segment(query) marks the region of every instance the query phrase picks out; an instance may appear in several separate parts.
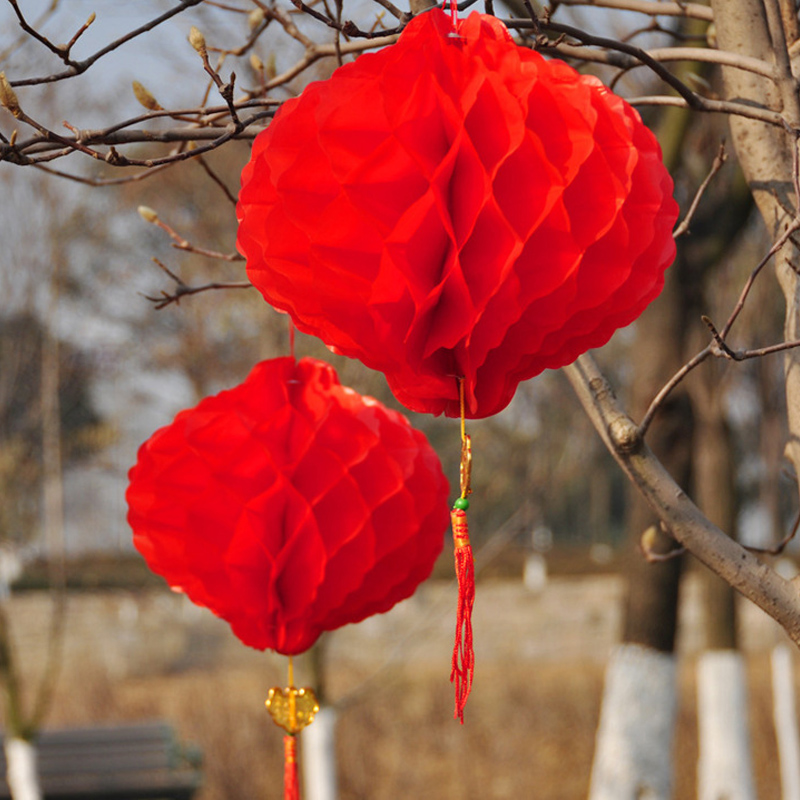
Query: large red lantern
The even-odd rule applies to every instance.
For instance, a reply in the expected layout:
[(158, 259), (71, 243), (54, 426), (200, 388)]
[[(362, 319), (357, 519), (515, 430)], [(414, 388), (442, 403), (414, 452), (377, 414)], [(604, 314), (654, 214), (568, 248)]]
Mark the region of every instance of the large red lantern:
[(520, 380), (573, 361), (582, 351), (604, 344), (616, 329), (633, 321), (659, 292), (675, 251), (671, 231), (677, 216), (670, 178), (661, 161), (659, 146), (635, 110), (593, 78), (515, 44), (498, 19), (476, 13), (459, 22), (436, 8), (410, 21), (396, 44), (355, 60), (284, 104), (267, 130), (258, 136), (241, 181), (238, 246), (247, 259), (248, 276), (271, 304), (289, 313), (299, 329), (317, 335), (331, 347), (385, 373), (397, 398), (413, 410), (459, 416), (459, 378), (467, 417), (486, 417), (507, 406)]
[(322, 632), (388, 609), (411, 593), (430, 573), (441, 548), (448, 519), (448, 484), (429, 442), (402, 415), (341, 385), (332, 367), (314, 359), (282, 358), (259, 363), (241, 385), (201, 401), (195, 408), (180, 412), (172, 424), (156, 432), (140, 449), (137, 464), (131, 469), (127, 500), (135, 544), (153, 570), (194, 601), (227, 620), (244, 644), (291, 655), (308, 649)]

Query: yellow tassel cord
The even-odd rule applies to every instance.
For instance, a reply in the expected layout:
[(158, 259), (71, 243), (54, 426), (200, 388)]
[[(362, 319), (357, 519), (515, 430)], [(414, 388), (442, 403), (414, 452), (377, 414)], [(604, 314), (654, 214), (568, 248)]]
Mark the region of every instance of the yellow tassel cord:
[(294, 685), (293, 661), (290, 656), (288, 666), (288, 686), (282, 689), (278, 687), (270, 689), (266, 706), (274, 722), (286, 732), (284, 739), (284, 800), (299, 800), (297, 738), (302, 729), (311, 723), (319, 709), (319, 705), (312, 689), (308, 688), (297, 689)]
[(464, 387), (464, 381), (460, 377), (458, 381), (461, 418), (461, 432), (460, 497), (456, 500), (451, 515), (454, 543), (455, 566), (458, 583), (458, 599), (455, 641), (451, 664), (451, 681), (455, 688), (455, 708), (454, 717), (463, 724), (464, 709), (471, 690), (474, 673), (474, 658), (472, 616), (475, 594), (474, 558), (470, 542), (466, 512), (469, 506), (472, 458), (470, 437), (466, 433)]

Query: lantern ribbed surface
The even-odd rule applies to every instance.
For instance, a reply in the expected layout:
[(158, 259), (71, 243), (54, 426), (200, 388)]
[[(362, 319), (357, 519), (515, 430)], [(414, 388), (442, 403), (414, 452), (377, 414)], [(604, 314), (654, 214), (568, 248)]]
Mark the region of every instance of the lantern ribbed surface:
[(310, 84), (300, 97), (287, 101), (255, 141), (250, 161), (243, 171), (239, 206), (239, 249), (246, 257), (249, 277), (271, 305), (290, 314), (299, 329), (318, 336), (332, 348), (385, 373), (396, 398), (413, 410), (459, 416), (457, 378), (464, 378), (467, 417), (485, 417), (507, 406), (519, 381), (571, 362), (583, 351), (604, 344), (616, 329), (633, 321), (662, 288), (664, 271), (675, 256), (671, 231), (677, 216), (670, 178), (661, 161), (660, 147), (637, 113), (595, 79), (515, 44), (500, 21), (475, 12), (454, 27), (449, 15), (436, 8), (411, 20), (396, 44), (340, 67), (329, 80)]
[(281, 358), (259, 363), (241, 385), (201, 401), (195, 408), (180, 412), (172, 424), (159, 430), (140, 448), (137, 464), (131, 469), (127, 498), (134, 543), (153, 571), (163, 576), (171, 586), (226, 620), (244, 644), (290, 655), (306, 651), (323, 632), (386, 610), (409, 595), (429, 575), (442, 546), (448, 519), (448, 486), (437, 457), (423, 435), (400, 414), (341, 385), (332, 367), (314, 359)]

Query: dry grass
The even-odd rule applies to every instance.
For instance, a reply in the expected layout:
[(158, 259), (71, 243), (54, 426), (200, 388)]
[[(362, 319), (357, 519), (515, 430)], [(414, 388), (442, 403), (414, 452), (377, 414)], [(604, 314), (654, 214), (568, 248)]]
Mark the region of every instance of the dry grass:
[[(481, 672), (462, 727), (452, 719), (452, 697), (446, 677), (391, 670), (350, 701), (340, 713), (338, 748), (341, 800), (398, 800), (408, 798), (432, 800), (502, 800), (506, 798), (541, 798), (545, 800), (583, 800), (587, 793), (604, 674), (599, 664), (584, 663), (545, 663), (529, 671), (509, 665), (507, 669)], [(122, 719), (167, 718), (173, 722), (183, 739), (199, 744), (205, 754), (205, 787), (197, 800), (279, 800), (282, 796), (281, 733), (268, 719), (262, 705), (268, 683), (261, 669), (203, 670), (172, 676), (153, 676), (112, 685), (100, 675), (86, 674), (80, 684), (72, 684), (68, 698), (60, 698), (53, 724), (75, 724)], [(766, 656), (750, 657), (751, 728), (760, 800), (780, 800), (780, 790), (772, 719), (769, 665)], [(675, 798), (685, 800), (695, 796), (697, 740), (693, 662), (687, 660), (681, 671), (682, 701), (675, 746), (677, 769)]]
[[(341, 800), (502, 800), (506, 798), (542, 800), (582, 800), (586, 798), (603, 684), (602, 658), (577, 655), (573, 646), (561, 657), (482, 659), (463, 727), (452, 719), (453, 700), (446, 662), (399, 658), (376, 674), (374, 665), (375, 629), (365, 638), (346, 638), (348, 657), (333, 648), (326, 677), (331, 697), (341, 703), (337, 743)], [(205, 785), (197, 800), (279, 800), (282, 796), (282, 733), (271, 722), (262, 704), (270, 686), (285, 682), (285, 661), (248, 651), (231, 641), (225, 624), (213, 627), (205, 615), (186, 617), (174, 598), (157, 595), (137, 598), (138, 616), (129, 611), (133, 598), (87, 598), (72, 609), (64, 671), (48, 726), (59, 726), (123, 720), (165, 718), (174, 724), (182, 740), (198, 744), (205, 754)], [(763, 651), (748, 654), (753, 749), (760, 800), (780, 800), (768, 654)], [(695, 798), (697, 747), (694, 656), (682, 657), (680, 675), (682, 697), (676, 741), (676, 800)], [(577, 632), (595, 654), (599, 639), (591, 631), (610, 631), (599, 610), (600, 587), (594, 586), (595, 613), (545, 629), (570, 643)], [(20, 639), (35, 655), (36, 643), (22, 635), (38, 623), (33, 603), (19, 607)], [(559, 587), (564, 594), (559, 604), (541, 606), (539, 617), (577, 602), (574, 584)], [(115, 673), (110, 652), (120, 649), (126, 669)], [(521, 595), (515, 605), (531, 627), (531, 612)], [(173, 639), (181, 626), (190, 630), (183, 640)], [(602, 604), (612, 604), (615, 596), (610, 592)], [(299, 665), (301, 683), (308, 666)], [(505, 595), (498, 589), (495, 602), (500, 603)]]

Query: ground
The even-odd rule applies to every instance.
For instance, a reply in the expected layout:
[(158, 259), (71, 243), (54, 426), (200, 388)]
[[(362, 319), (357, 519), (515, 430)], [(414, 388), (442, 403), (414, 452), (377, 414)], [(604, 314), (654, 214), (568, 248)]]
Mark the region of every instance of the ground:
[[(582, 799), (586, 798), (607, 655), (618, 639), (623, 585), (617, 576), (606, 576), (556, 578), (540, 593), (528, 592), (519, 581), (488, 580), (479, 584), (476, 611), (477, 671), (463, 727), (452, 719), (453, 699), (448, 677), (455, 596), (451, 582), (433, 581), (394, 611), (330, 635), (322, 657), (326, 695), (339, 707), (340, 800), (501, 800), (505, 798)], [(164, 589), (82, 592), (70, 597), (64, 669), (48, 725), (55, 727), (121, 719), (166, 718), (174, 724), (182, 739), (197, 743), (205, 752), (205, 786), (198, 800), (279, 800), (282, 796), (282, 734), (271, 722), (262, 704), (270, 686), (285, 684), (286, 659), (244, 648), (230, 633), (226, 624)], [(780, 790), (772, 720), (769, 650), (783, 635), (755, 609), (743, 605), (742, 621), (750, 679), (752, 733), (760, 800), (779, 800)], [(676, 800), (693, 799), (697, 750), (694, 667), (699, 639), (700, 615), (696, 586), (689, 582), (684, 593), (680, 650), (681, 706), (677, 739)], [(32, 591), (12, 600), (16, 638), (30, 673), (41, 660), (48, 600), (44, 594)], [(298, 683), (317, 683), (309, 660), (298, 659)]]

